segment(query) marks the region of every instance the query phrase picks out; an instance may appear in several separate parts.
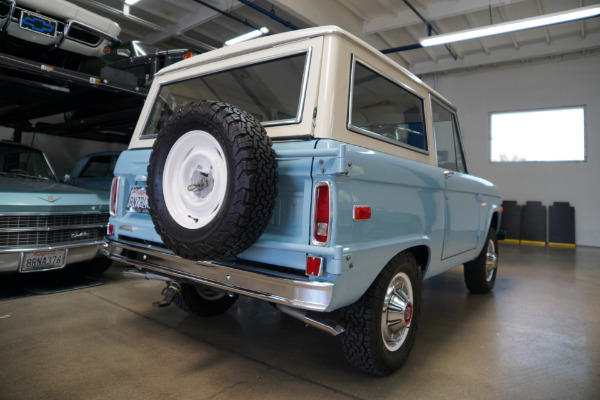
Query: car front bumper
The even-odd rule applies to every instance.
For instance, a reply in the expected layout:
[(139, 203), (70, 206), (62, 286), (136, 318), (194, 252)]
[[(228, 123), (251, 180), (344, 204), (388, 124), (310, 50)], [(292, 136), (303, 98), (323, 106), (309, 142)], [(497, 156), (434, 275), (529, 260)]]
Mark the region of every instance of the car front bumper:
[(0, 274), (21, 272), (20, 267), (25, 254), (28, 253), (42, 251), (59, 250), (66, 249), (66, 262), (63, 266), (43, 269), (38, 269), (26, 272), (39, 272), (64, 268), (64, 266), (74, 263), (88, 261), (98, 256), (102, 256), (102, 251), (103, 245), (102, 241), (95, 241), (93, 242), (36, 247), (12, 249), (0, 249)]

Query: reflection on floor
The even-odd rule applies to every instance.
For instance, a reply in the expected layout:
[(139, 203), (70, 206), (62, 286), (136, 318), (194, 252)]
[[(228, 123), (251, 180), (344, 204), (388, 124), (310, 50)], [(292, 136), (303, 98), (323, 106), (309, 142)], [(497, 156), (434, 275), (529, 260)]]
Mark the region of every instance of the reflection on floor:
[(51, 271), (30, 273), (1, 275), (0, 280), (0, 301), (4, 300), (33, 295), (40, 295), (57, 293), (101, 285), (104, 283), (101, 277), (86, 275), (71, 269), (63, 269)]
[(0, 302), (0, 394), (1, 399), (261, 399), (469, 399), (593, 399), (600, 398), (600, 248), (552, 249), (501, 244), (499, 274), (495, 290), (491, 295), (471, 295), (465, 290), (461, 266), (424, 282), (421, 325), (415, 346), (406, 366), (390, 377), (374, 378), (356, 371), (345, 362), (337, 339), (282, 314), (264, 302), (242, 298), (224, 315), (203, 319), (190, 316), (173, 306), (161, 309), (152, 308), (151, 303), (158, 300), (164, 283), (121, 277), (122, 267), (113, 266), (103, 277), (105, 285), (57, 294), (19, 298)]

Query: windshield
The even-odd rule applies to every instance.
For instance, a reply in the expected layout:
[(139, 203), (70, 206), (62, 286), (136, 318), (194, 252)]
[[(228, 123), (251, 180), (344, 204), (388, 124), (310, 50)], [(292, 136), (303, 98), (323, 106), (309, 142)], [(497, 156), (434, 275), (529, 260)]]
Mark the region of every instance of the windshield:
[(305, 81), (307, 52), (286, 57), (240, 67), (169, 84), (163, 85), (155, 102), (149, 120), (141, 136), (156, 135), (164, 124), (177, 109), (193, 101), (208, 100), (222, 101), (244, 109), (249, 112), (264, 125), (295, 123), (299, 122), (302, 105), (303, 89)]
[(43, 154), (39, 151), (33, 149), (9, 146), (4, 147), (0, 147), (0, 174), (8, 174), (27, 177), (56, 180), (54, 175)]

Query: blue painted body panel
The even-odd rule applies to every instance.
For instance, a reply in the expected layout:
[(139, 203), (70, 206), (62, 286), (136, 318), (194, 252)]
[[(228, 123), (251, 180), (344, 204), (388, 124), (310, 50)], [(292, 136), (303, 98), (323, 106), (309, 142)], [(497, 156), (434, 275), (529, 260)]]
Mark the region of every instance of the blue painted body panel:
[(0, 196), (2, 200), (0, 204), (0, 214), (28, 214), (63, 212), (89, 212), (108, 211), (108, 194), (103, 194), (45, 179), (4, 176), (0, 176)]
[[(493, 213), (498, 212), (500, 201), (496, 188), (490, 182), (460, 172), (446, 179), (442, 168), (327, 139), (275, 143), (273, 147), (278, 155), (279, 193), (271, 221), (261, 238), (237, 258), (304, 271), (307, 255), (325, 257), (325, 272), (323, 276), (310, 278), (336, 283), (329, 310), (353, 303), (363, 294), (390, 259), (400, 252), (418, 246), (425, 246), (429, 255), (428, 265), (423, 265), (424, 277), (430, 277), (473, 259), (481, 250)], [(125, 206), (132, 186), (145, 186), (150, 148), (124, 151), (115, 168), (115, 175), (122, 178), (118, 217), (112, 217), (116, 235), (161, 243), (148, 214), (125, 212)], [(327, 247), (311, 245), (313, 189), (317, 181), (327, 181), (331, 185), (333, 210), (331, 240)], [(365, 221), (353, 221), (353, 209), (355, 205), (372, 207), (372, 218)]]

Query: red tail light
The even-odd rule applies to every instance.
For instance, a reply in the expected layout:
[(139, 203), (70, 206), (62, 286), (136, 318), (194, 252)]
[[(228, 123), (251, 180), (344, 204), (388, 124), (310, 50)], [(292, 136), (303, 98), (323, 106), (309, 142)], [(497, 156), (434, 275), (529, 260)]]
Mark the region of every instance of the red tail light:
[(111, 185), (111, 189), (109, 203), (109, 210), (110, 216), (117, 216), (118, 212), (117, 211), (118, 197), (120, 178), (118, 177), (114, 177)]
[(315, 189), (315, 205), (313, 238), (314, 244), (321, 245), (328, 244), (331, 227), (331, 216), (330, 187), (327, 182), (317, 182)]

